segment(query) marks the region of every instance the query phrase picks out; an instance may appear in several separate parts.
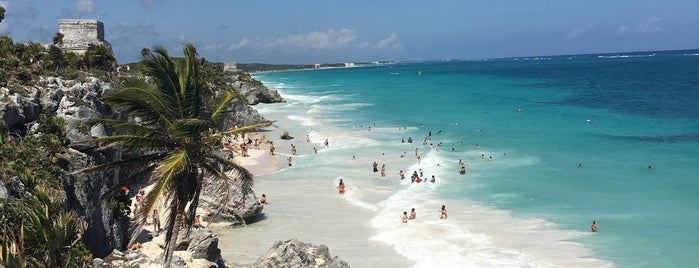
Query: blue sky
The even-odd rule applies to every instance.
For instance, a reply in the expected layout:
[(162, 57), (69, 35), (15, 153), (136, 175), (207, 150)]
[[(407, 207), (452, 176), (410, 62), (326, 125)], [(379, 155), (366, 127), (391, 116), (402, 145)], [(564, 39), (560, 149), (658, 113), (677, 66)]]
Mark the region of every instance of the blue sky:
[(693, 0), (461, 0), (384, 1), (294, 0), (229, 1), (215, 0), (0, 0), (0, 4), (7, 9), (5, 19), (0, 25), (0, 33), (10, 35), (17, 42), (49, 42), (57, 31), (58, 18), (84, 18), (101, 20), (105, 25), (105, 37), (112, 45), (118, 60), (123, 63), (137, 61), (142, 47), (164, 46), (178, 56), (184, 42), (193, 42), (201, 56), (213, 61), (309, 64), (352, 61), (466, 59), (637, 51), (699, 48), (699, 1)]

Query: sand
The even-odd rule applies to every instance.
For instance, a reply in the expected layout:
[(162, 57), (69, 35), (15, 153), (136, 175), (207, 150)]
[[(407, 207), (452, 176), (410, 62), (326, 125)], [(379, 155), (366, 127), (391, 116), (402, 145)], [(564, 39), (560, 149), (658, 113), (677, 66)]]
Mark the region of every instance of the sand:
[[(272, 163), (272, 159), (269, 155), (268, 144), (261, 144), (259, 149), (248, 149), (248, 157), (242, 157), (239, 151), (236, 151), (236, 156), (233, 161), (244, 167), (257, 176), (267, 174), (274, 172), (278, 169), (277, 165)], [(148, 256), (158, 256), (158, 258), (162, 258), (164, 251), (163, 249), (165, 244), (164, 238), (165, 236), (163, 230), (161, 229), (160, 235), (153, 236), (150, 240), (143, 237), (149, 237), (145, 235), (136, 240), (143, 246), (137, 250)], [(185, 251), (175, 251), (174, 255), (180, 257), (187, 262), (188, 267), (210, 267), (213, 263), (202, 259), (191, 259), (191, 252)], [(202, 219), (202, 225), (215, 230), (217, 226), (210, 225), (205, 219)], [(153, 226), (150, 224), (144, 227), (144, 231), (152, 235)], [(151, 264), (147, 264), (140, 267), (150, 268), (161, 267), (161, 265)], [(205, 209), (197, 208), (198, 214), (205, 215), (209, 213)], [(143, 188), (147, 194), (154, 186), (150, 185)], [(160, 217), (161, 224), (164, 223), (164, 214), (161, 209)], [(136, 204), (136, 198), (132, 198), (132, 211), (133, 211)], [(249, 134), (254, 139), (260, 135), (254, 133)], [(218, 233), (213, 230), (214, 235)]]

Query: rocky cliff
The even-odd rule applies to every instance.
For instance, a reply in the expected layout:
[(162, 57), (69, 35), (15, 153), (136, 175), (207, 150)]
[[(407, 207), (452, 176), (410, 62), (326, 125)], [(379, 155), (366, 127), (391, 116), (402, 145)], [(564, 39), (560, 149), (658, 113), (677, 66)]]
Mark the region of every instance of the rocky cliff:
[[(106, 172), (84, 173), (71, 173), (77, 170), (97, 164), (120, 158), (120, 151), (104, 151), (80, 142), (93, 138), (110, 135), (110, 130), (100, 125), (89, 128), (82, 124), (96, 118), (113, 118), (126, 120), (124, 116), (115, 112), (99, 99), (113, 91), (113, 86), (93, 77), (89, 77), (79, 80), (69, 80), (53, 77), (43, 77), (35, 85), (0, 87), (0, 121), (9, 131), (18, 135), (37, 134), (39, 116), (44, 109), (49, 109), (65, 121), (64, 132), (70, 142), (70, 149), (64, 154), (63, 169), (67, 172), (60, 177), (66, 193), (66, 209), (77, 211), (88, 224), (87, 229), (83, 237), (86, 246), (91, 250), (95, 257), (102, 257), (110, 253), (114, 248), (122, 249), (126, 246), (127, 226), (114, 220), (108, 208), (107, 201), (101, 198), (108, 189), (119, 183), (119, 174)], [(258, 112), (241, 101), (231, 104), (235, 112), (227, 121), (232, 125), (248, 125), (266, 121)], [(242, 82), (239, 85), (241, 95), (245, 95), (249, 103), (257, 103), (262, 100), (271, 102), (281, 100), (277, 92), (261, 87), (254, 87)]]

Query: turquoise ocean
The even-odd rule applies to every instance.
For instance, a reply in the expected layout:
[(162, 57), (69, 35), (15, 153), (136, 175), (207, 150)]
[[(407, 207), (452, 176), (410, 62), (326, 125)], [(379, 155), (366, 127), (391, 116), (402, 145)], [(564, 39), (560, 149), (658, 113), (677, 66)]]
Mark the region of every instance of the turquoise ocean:
[[(342, 202), (367, 211), (368, 217), (352, 219), (370, 230), (367, 240), (385, 245), (418, 267), (602, 267), (691, 267), (699, 263), (699, 125), (699, 50), (689, 50), (460, 61), (456, 60), (378, 64), (346, 68), (260, 73), (253, 76), (279, 91), (288, 102), (258, 106), (260, 113), (269, 119), (285, 121), (298, 144), (303, 144), (292, 166), (262, 177), (267, 181), (297, 179), (299, 185), (312, 184), (334, 189), (341, 177), (349, 184)], [(435, 175), (436, 183), (411, 183), (410, 174), (422, 169), (424, 178)], [(413, 208), (418, 211), (418, 219), (405, 225), (400, 222), (400, 214)], [(289, 151), (285, 144), (276, 146), (285, 167)], [(386, 178), (372, 171), (372, 162), (386, 166)], [(447, 205), (449, 220), (439, 220), (439, 207)], [(590, 233), (591, 220), (598, 222), (599, 233)], [(459, 175), (459, 159), (465, 163), (466, 175)], [(397, 174), (401, 169), (407, 175), (403, 181)], [(306, 145), (305, 135), (312, 141)]]

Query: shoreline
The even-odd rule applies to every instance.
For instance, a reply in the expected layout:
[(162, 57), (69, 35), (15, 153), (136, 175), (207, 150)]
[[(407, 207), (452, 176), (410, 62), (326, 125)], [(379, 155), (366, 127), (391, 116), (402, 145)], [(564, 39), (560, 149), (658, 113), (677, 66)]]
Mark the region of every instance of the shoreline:
[[(276, 155), (269, 156), (268, 146), (262, 145), (260, 150), (251, 150), (253, 156), (244, 158), (240, 163), (255, 175), (254, 189), (257, 196), (265, 194), (269, 202), (260, 214), (252, 218), (245, 227), (226, 227), (219, 225), (212, 226), (212, 231), (218, 235), (222, 256), (227, 265), (238, 266), (250, 265), (265, 254), (276, 240), (296, 239), (318, 245), (326, 245), (330, 250), (330, 254), (344, 260), (352, 267), (370, 267), (373, 262), (387, 264), (391, 267), (412, 267), (414, 262), (398, 254), (391, 245), (372, 238), (376, 233), (369, 220), (376, 216), (376, 208), (357, 206), (364, 198), (369, 197), (372, 203), (387, 199), (393, 192), (387, 189), (397, 181), (387, 178), (381, 180), (383, 185), (380, 190), (367, 192), (368, 188), (361, 182), (354, 180), (348, 181), (347, 190), (344, 195), (339, 195), (337, 185), (339, 178), (326, 176), (333, 174), (322, 167), (312, 176), (302, 171), (322, 159), (338, 145), (331, 137), (331, 147), (325, 147), (322, 142), (324, 138), (309, 132), (303, 126), (284, 116), (271, 116), (280, 128), (268, 128), (260, 133), (264, 133), (267, 140), (273, 141), (276, 149)], [(346, 161), (347, 165), (370, 165), (369, 158), (358, 157), (356, 162)], [(290, 140), (281, 140), (280, 136), (283, 130), (287, 130), (295, 137)], [(309, 177), (328, 177), (322, 182), (310, 183), (305, 180)], [(292, 143), (297, 147), (298, 154), (294, 157), (290, 150)], [(287, 157), (293, 156), (292, 166), (288, 166)], [(305, 134), (310, 134), (311, 142), (305, 140)], [(318, 149), (317, 155), (314, 151), (314, 147)], [(346, 160), (351, 160), (351, 156), (347, 156)]]
[[(435, 264), (450, 265), (477, 260), (471, 264), (497, 263), (549, 265), (563, 265), (573, 267), (601, 267), (611, 265), (607, 261), (590, 257), (594, 253), (575, 241), (587, 237), (589, 233), (563, 228), (558, 230), (553, 223), (540, 218), (513, 216), (510, 211), (497, 209), (456, 196), (440, 196), (438, 190), (464, 184), (476, 186), (480, 177), (478, 169), (493, 168), (487, 164), (475, 164), (477, 160), (475, 154), (499, 149), (483, 147), (481, 151), (459, 146), (459, 154), (436, 150), (425, 145), (400, 143), (400, 138), (410, 136), (416, 138), (426, 134), (427, 129), (411, 125), (401, 130), (391, 123), (373, 124), (371, 131), (362, 127), (370, 125), (346, 119), (323, 118), (328, 110), (322, 110), (312, 96), (294, 95), (290, 102), (283, 104), (266, 104), (254, 107), (268, 118), (275, 120), (280, 128), (264, 133), (273, 139), (279, 155), (270, 162), (280, 168), (272, 173), (256, 174), (255, 194), (265, 193), (270, 201), (259, 218), (244, 228), (221, 229), (222, 257), (234, 265), (247, 265), (263, 254), (274, 241), (295, 238), (311, 243), (328, 245), (332, 252), (355, 267), (372, 267), (378, 264), (390, 267), (428, 267)], [(407, 175), (421, 167), (429, 175), (437, 174), (437, 184), (413, 184), (397, 177), (398, 169), (404, 170)], [(417, 208), (418, 219), (405, 225), (400, 223), (399, 213), (412, 207)], [(469, 161), (469, 176), (455, 176), (457, 155)], [(413, 157), (398, 158), (405, 151), (411, 152), (417, 146), (424, 158), (422, 164), (416, 164)], [(373, 161), (387, 164), (387, 177), (383, 178), (370, 170)], [(528, 163), (532, 160), (525, 155), (512, 155), (503, 165)], [(291, 143), (297, 147), (299, 154), (295, 159), (293, 167), (286, 167), (285, 157), (289, 156)], [(442, 204), (446, 204), (451, 213), (448, 221), (440, 221), (436, 213)], [(338, 196), (336, 187), (340, 177), (347, 183), (347, 193)], [(284, 128), (296, 139), (283, 141), (275, 139)], [(568, 252), (564, 254), (549, 251), (552, 242)], [(330, 137), (330, 147), (324, 147), (321, 141)], [(485, 247), (483, 251), (471, 252), (470, 247)], [(542, 240), (535, 242), (529, 241), (531, 234)], [(312, 142), (308, 143), (303, 139), (307, 133)], [(321, 148), (317, 154), (313, 152), (313, 147)], [(357, 154), (357, 160), (352, 159), (352, 154)], [(432, 249), (440, 251), (428, 254)]]

